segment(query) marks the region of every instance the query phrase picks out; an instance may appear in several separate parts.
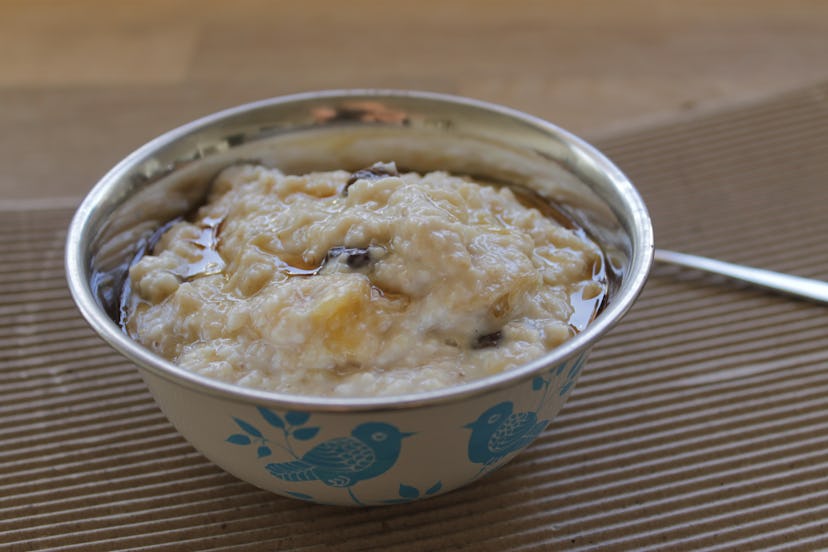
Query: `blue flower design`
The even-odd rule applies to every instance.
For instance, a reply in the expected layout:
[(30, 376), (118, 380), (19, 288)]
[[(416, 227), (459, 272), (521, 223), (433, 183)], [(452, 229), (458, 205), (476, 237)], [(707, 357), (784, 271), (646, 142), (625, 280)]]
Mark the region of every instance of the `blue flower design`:
[(418, 498), (432, 496), (437, 493), (442, 489), (442, 481), (437, 481), (434, 485), (422, 492), (416, 487), (408, 485), (400, 484), (398, 493), (399, 493), (400, 498), (388, 500), (384, 500), (384, 504), (400, 504), (410, 502)]
[[(559, 390), (559, 396), (564, 396), (567, 392), (571, 390), (575, 383), (576, 379), (580, 372), (586, 360), (586, 354), (582, 354), (575, 361), (567, 374), (565, 383), (561, 387)], [(566, 364), (562, 364), (558, 369), (558, 376), (562, 372)]]

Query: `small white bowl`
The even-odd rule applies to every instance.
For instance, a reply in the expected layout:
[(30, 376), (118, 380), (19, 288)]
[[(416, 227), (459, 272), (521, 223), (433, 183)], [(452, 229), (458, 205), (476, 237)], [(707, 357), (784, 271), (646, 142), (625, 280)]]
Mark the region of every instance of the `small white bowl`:
[[(67, 282), (78, 307), (92, 328), (109, 344), (138, 366), (157, 402), (181, 434), (214, 463), (247, 482), (282, 495), (326, 504), (377, 505), (404, 502), (446, 492), (471, 482), (501, 466), (533, 441), (566, 403), (591, 347), (628, 311), (644, 285), (652, 261), (653, 239), (651, 222), (641, 198), (623, 174), (593, 147), (551, 124), (516, 111), (463, 98), (428, 93), (359, 90), (310, 93), (267, 100), (223, 111), (175, 129), (140, 148), (105, 175), (81, 204), (69, 228), (66, 255)], [(446, 389), (388, 398), (326, 398), (288, 395), (238, 387), (189, 372), (156, 355), (124, 335), (117, 322), (120, 292), (128, 266), (160, 225), (191, 210), (202, 201), (212, 177), (226, 164), (254, 159), (289, 173), (339, 169), (353, 170), (385, 158), (417, 172), (444, 170), (527, 187), (560, 205), (602, 245), (612, 276), (605, 308), (583, 332), (533, 362), (504, 373)]]

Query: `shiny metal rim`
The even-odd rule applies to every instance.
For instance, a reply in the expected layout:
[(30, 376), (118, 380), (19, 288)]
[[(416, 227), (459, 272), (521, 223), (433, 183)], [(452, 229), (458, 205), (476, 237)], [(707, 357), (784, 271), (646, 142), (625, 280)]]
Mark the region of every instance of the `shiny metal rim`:
[[(629, 310), (645, 284), (652, 262), (654, 248), (652, 226), (643, 200), (625, 175), (597, 150), (579, 138), (546, 121), (509, 108), (466, 98), (434, 93), (390, 90), (334, 90), (286, 96), (250, 103), (212, 114), (172, 130), (147, 143), (124, 159), (104, 176), (81, 203), (70, 225), (67, 238), (65, 264), (70, 292), (80, 311), (92, 328), (111, 346), (141, 368), (168, 381), (201, 393), (237, 402), (252, 403), (286, 409), (361, 412), (395, 410), (447, 403), (500, 390), (520, 383), (549, 367), (589, 350)], [(366, 98), (370, 99), (397, 98), (433, 101), (506, 115), (564, 140), (595, 163), (610, 179), (622, 198), (631, 219), (633, 254), (620, 291), (608, 308), (582, 333), (535, 361), (507, 372), (458, 386), (422, 393), (390, 397), (352, 398), (332, 398), (289, 395), (244, 388), (201, 376), (178, 367), (130, 340), (96, 303), (88, 284), (82, 249), (92, 231), (90, 223), (99, 203), (107, 197), (110, 189), (137, 161), (183, 137), (219, 124), (222, 120), (260, 108), (306, 101), (320, 98)]]

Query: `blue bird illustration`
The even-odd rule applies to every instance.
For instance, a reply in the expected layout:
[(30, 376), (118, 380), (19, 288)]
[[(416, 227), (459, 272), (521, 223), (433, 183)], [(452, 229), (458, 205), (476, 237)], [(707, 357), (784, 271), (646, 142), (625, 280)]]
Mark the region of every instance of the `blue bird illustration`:
[(495, 464), (510, 453), (520, 450), (536, 438), (548, 424), (548, 420), (538, 420), (535, 412), (521, 412), (515, 413), (513, 402), (506, 401), (498, 404), (483, 412), (475, 422), (463, 426), (472, 430), (468, 446), (468, 454), (470, 462), (483, 464), (482, 471)]
[[(268, 464), (266, 468), (272, 475), (282, 480), (295, 482), (318, 480), (329, 486), (336, 487), (351, 487), (360, 481), (377, 477), (391, 468), (398, 460), (403, 439), (414, 434), (402, 432), (392, 425), (380, 422), (369, 422), (358, 425), (351, 433), (351, 437), (341, 437), (322, 442), (312, 448), (299, 459), (292, 461)], [(355, 501), (359, 502), (349, 488), (349, 492)]]

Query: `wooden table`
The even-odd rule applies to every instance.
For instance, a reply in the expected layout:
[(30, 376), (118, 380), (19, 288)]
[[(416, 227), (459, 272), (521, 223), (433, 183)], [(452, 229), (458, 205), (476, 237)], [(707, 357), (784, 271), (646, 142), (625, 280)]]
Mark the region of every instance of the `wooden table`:
[(828, 2), (755, 0), (720, 1), (592, 0), (485, 2), (404, 2), (307, 0), (300, 2), (252, 0), (159, 0), (111, 2), (107, 0), (2, 0), (0, 11), (0, 199), (79, 197), (120, 158), (155, 135), (211, 111), (260, 98), (307, 90), (352, 87), (386, 87), (419, 89), (460, 94), (505, 104), (547, 118), (577, 133), (596, 138), (685, 113), (749, 100), (828, 78)]

